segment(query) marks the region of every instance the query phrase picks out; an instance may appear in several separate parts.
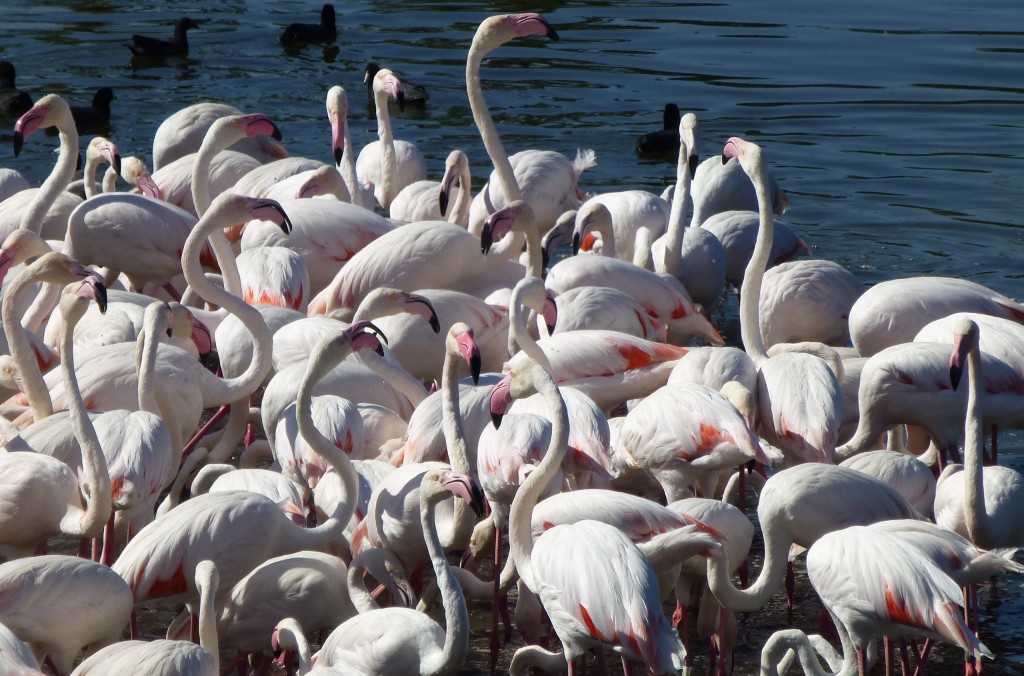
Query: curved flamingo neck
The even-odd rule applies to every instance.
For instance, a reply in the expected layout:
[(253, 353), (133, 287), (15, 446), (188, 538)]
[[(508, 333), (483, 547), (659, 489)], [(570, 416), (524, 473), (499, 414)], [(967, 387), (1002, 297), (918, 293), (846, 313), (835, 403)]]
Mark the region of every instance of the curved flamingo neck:
[(200, 297), (214, 305), (218, 305), (237, 317), (252, 335), (254, 348), (252, 360), (244, 372), (237, 377), (228, 379), (214, 378), (204, 380), (204, 396), (203, 407), (208, 408), (234, 402), (249, 396), (262, 383), (272, 366), (272, 334), (259, 311), (245, 303), (237, 296), (209, 282), (200, 266), (199, 257), (204, 242), (209, 238), (219, 256), (222, 248), (230, 248), (222, 229), (236, 223), (228, 223), (223, 209), (209, 212), (200, 218), (186, 241), (182, 255), (182, 267), (187, 282)]
[(17, 309), (26, 290), (43, 276), (30, 267), (10, 283), (3, 296), (0, 313), (13, 360), (17, 365), (22, 384), (22, 389), (28, 399), (36, 422), (51, 415), (53, 411), (50, 395), (25, 329), (17, 316)]
[(738, 589), (733, 585), (730, 575), (730, 566), (723, 554), (712, 554), (707, 561), (707, 574), (709, 587), (723, 607), (734, 612), (746, 612), (759, 610), (779, 587), (783, 583), (790, 545), (789, 541), (779, 536), (773, 519), (766, 518), (761, 521), (765, 545), (765, 555), (762, 570), (752, 585), (746, 589)]
[[(457, 346), (447, 346), (442, 372), (442, 430), (446, 444), (449, 463), (454, 471), (460, 474), (476, 476), (475, 467), (471, 467), (460, 405), (458, 367), (461, 357)], [(471, 508), (465, 500), (456, 499), (451, 534), (453, 547), (462, 548), (468, 543), (476, 520)]]
[(761, 674), (777, 674), (788, 673), (789, 660), (788, 655), (792, 650), (804, 676), (853, 676), (856, 672), (856, 663), (852, 660), (853, 671), (848, 670), (846, 662), (839, 672), (826, 671), (821, 665), (816, 654), (810, 638), (803, 631), (796, 629), (778, 631), (772, 635), (766, 643), (762, 651), (761, 662)]
[[(62, 358), (60, 368), (65, 382), (70, 422), (81, 449), (83, 468), (82, 480), (89, 496), (85, 510), (81, 512), (76, 511), (66, 514), (60, 528), (65, 534), (89, 537), (98, 537), (111, 516), (112, 504), (111, 483), (107, 466), (96, 432), (86, 410), (75, 372), (74, 357), (74, 329), (84, 310), (84, 306), (80, 312), (65, 318), (61, 332), (61, 342)], [(84, 298), (75, 301), (87, 305), (89, 301)]]
[(221, 118), (210, 127), (206, 134), (193, 162), (192, 181), (191, 188), (194, 207), (198, 216), (202, 217), (209, 208), (212, 202), (210, 179), (210, 171), (213, 160), (217, 154), (229, 147), (245, 136), (245, 131), (240, 131), (226, 118)]
[(459, 190), (454, 203), (450, 208), (447, 220), (451, 223), (466, 227), (469, 221), (469, 212), (472, 200), (472, 176), (468, 163), (463, 162), (460, 167), (459, 180)]
[(66, 119), (61, 119), (56, 125), (58, 129), (60, 142), (58, 159), (53, 168), (22, 215), (20, 227), (40, 234), (44, 218), (56, 199), (68, 186), (76, 169), (80, 150), (78, 133), (69, 111)]
[[(603, 214), (594, 218), (594, 219), (587, 229), (598, 233), (601, 237), (601, 255), (611, 258), (617, 258), (617, 253), (614, 229), (611, 219)], [(605, 209), (605, 214), (609, 213)]]
[(199, 612), (199, 635), (201, 647), (214, 656), (216, 673), (219, 673), (219, 640), (216, 621), (217, 617), (215, 600), (218, 586), (218, 578), (216, 569), (210, 561), (203, 561), (196, 567), (196, 585), (200, 593)]
[(312, 668), (312, 658), (309, 644), (299, 623), (290, 617), (280, 621), (276, 629), (279, 644), (287, 649), (294, 649), (298, 655), (299, 666), (298, 673), (302, 676), (308, 673)]
[[(525, 294), (529, 292), (523, 285), (517, 285), (513, 290), (510, 300), (510, 323), (509, 350), (510, 354), (515, 354), (515, 345), (549, 373), (553, 373), (553, 368), (549, 358), (529, 332), (528, 327), (528, 314), (531, 309), (539, 313), (543, 313), (543, 305), (537, 307), (526, 302)], [(543, 299), (538, 302), (543, 303)]]
[(763, 278), (769, 259), (773, 242), (773, 213), (761, 164), (759, 161), (750, 173), (750, 177), (754, 186), (758, 204), (759, 218), (759, 227), (754, 249), (751, 258), (746, 267), (740, 295), (741, 335), (745, 350), (758, 368), (768, 357), (759, 324), (759, 301)]
[(447, 673), (455, 669), (464, 662), (469, 643), (469, 619), (465, 598), (450, 568), (436, 528), (434, 515), (437, 503), (444, 498), (444, 494), (439, 491), (429, 496), (421, 494), (420, 519), (426, 544), (436, 578), (445, 616), (445, 638), (441, 652), (424, 658), (422, 672), (427, 673)]
[(423, 384), (398, 363), (392, 352), (385, 346), (385, 357), (370, 351), (359, 351), (354, 358), (379, 376), (408, 400), (413, 407), (418, 406), (429, 394), (423, 386)]
[(473, 116), (488, 154), (497, 173), (506, 202), (522, 199), (522, 195), (507, 154), (494, 124), (484, 97), (480, 80), (480, 69), (483, 58), (498, 45), (489, 46), (479, 39), (479, 33), (472, 42), (467, 59), (466, 74), (467, 92)]
[[(515, 567), (527, 587), (538, 593), (532, 569), (533, 540), (531, 526), (532, 512), (545, 488), (558, 471), (565, 456), (568, 443), (568, 415), (566, 406), (551, 376), (538, 365), (534, 366), (536, 388), (548, 405), (552, 423), (551, 437), (545, 456), (537, 467), (520, 487), (513, 500), (510, 510), (508, 531), (510, 546), (510, 556), (515, 562)], [(508, 580), (502, 579), (502, 587)]]
[(166, 317), (162, 321), (160, 314), (166, 312), (163, 304), (155, 303), (146, 309), (144, 329), (139, 337), (137, 349), (139, 410), (160, 416), (160, 411), (156, 396), (155, 377), (160, 332), (166, 329)]
[(314, 386), (352, 351), (348, 338), (343, 334), (319, 346), (312, 355), (296, 396), (296, 413), (299, 432), (312, 449), (330, 462), (337, 472), (342, 484), (342, 497), (335, 511), (325, 523), (311, 530), (319, 538), (326, 537), (332, 540), (344, 540), (343, 531), (355, 512), (356, 498), (358, 494), (358, 476), (348, 456), (323, 435), (316, 427), (312, 415), (312, 399)]

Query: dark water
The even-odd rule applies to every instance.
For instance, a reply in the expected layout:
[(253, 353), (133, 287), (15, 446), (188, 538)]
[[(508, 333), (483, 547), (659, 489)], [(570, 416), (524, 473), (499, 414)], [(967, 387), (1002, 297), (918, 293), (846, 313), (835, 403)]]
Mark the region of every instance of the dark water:
[[(1024, 6), (1018, 0), (825, 3), (809, 2), (555, 2), (519, 3), (353, 1), (338, 4), (338, 43), (286, 52), (275, 40), (286, 23), (316, 20), (320, 3), (251, 1), (158, 3), (7, 1), (0, 27), (0, 57), (16, 63), (20, 86), (36, 96), (57, 91), (74, 103), (87, 103), (98, 86), (115, 90), (110, 134), (124, 153), (149, 156), (152, 136), (164, 116), (200, 100), (219, 100), (274, 116), (292, 153), (330, 160), (329, 134), (323, 99), (329, 86), (341, 83), (350, 93), (354, 144), (358, 146), (376, 138), (361, 79), (366, 61), (375, 59), (430, 89), (429, 107), (395, 121), (396, 136), (416, 142), (427, 156), (430, 174), (439, 178), (448, 150), (459, 146), (469, 153), (477, 178), (487, 175), (487, 161), (465, 100), (464, 57), (477, 23), (491, 13), (534, 10), (544, 13), (563, 37), (559, 44), (532, 38), (503, 47), (486, 62), (483, 75), (489, 103), (508, 151), (537, 147), (573, 153), (577, 147), (595, 148), (599, 163), (580, 180), (588, 192), (640, 187), (658, 192), (675, 176), (672, 160), (636, 157), (633, 146), (637, 134), (660, 127), (661, 109), (669, 100), (701, 117), (701, 155), (716, 153), (731, 134), (759, 142), (792, 203), (785, 220), (806, 238), (815, 255), (842, 263), (867, 284), (898, 276), (934, 274), (972, 278), (1010, 296), (1020, 297), (1024, 179)], [(1024, 603), (1019, 580), (1004, 580), (982, 596), (985, 641), (999, 656), (987, 673), (1024, 673)], [(190, 34), (191, 55), (159, 65), (132, 63), (126, 44), (131, 33), (169, 36), (171, 22), (184, 14), (205, 22)], [(786, 620), (778, 604), (747, 619), (737, 654), (738, 673), (752, 673), (761, 641)], [(33, 136), (18, 159), (1, 150), (2, 163), (41, 181), (52, 163), (53, 140)], [(804, 580), (805, 602), (795, 624), (816, 630), (817, 613)], [(1018, 436), (1001, 444), (1009, 463), (1021, 467), (1024, 445)], [(934, 673), (955, 673), (956, 656), (948, 650)], [(0, 131), (0, 148), (9, 147), (10, 126)]]

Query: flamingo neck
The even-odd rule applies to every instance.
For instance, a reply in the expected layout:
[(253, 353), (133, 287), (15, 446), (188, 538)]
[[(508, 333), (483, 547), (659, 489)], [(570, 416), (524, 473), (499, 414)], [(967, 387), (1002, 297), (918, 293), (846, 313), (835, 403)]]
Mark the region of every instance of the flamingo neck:
[(773, 216), (771, 204), (767, 197), (767, 188), (761, 167), (759, 165), (750, 177), (753, 183), (758, 204), (759, 218), (759, 228), (752, 256), (746, 267), (740, 293), (741, 338), (747, 353), (758, 368), (768, 358), (767, 351), (760, 329), (759, 316), (759, 302), (763, 278), (769, 259), (773, 241)]
[(795, 657), (805, 676), (851, 676), (856, 673), (856, 664), (853, 662), (854, 671), (847, 671), (845, 663), (841, 671), (833, 673), (822, 668), (810, 639), (803, 631), (795, 629), (777, 631), (768, 640), (762, 650), (761, 659), (761, 673), (777, 676), (788, 672), (792, 661), (791, 654)]
[(117, 188), (118, 173), (112, 167), (108, 167), (104, 174), (101, 191), (104, 193), (115, 192)]
[[(513, 291), (510, 301), (510, 319), (509, 354), (515, 354), (516, 346), (545, 369), (549, 373), (553, 373), (553, 368), (549, 358), (529, 332), (528, 327), (528, 316), (531, 308), (523, 303), (518, 285)], [(543, 318), (538, 322), (543, 324)], [(537, 310), (538, 314), (543, 310)]]
[(440, 492), (428, 499), (420, 501), (420, 519), (428, 551), (435, 574), (438, 588), (444, 610), (446, 627), (444, 643), (441, 652), (425, 657), (422, 670), (425, 673), (447, 673), (463, 663), (468, 652), (469, 638), (469, 620), (467, 607), (463, 593), (450, 569), (436, 528), (434, 515), (437, 502), (444, 497)]
[[(23, 273), (11, 282), (3, 295), (0, 311), (3, 325), (9, 344), (12, 358), (17, 365), (22, 384), (22, 390), (28, 398), (35, 422), (52, 415), (53, 411), (49, 390), (42, 375), (33, 349), (27, 336), (27, 330), (22, 325), (17, 316), (17, 309), (26, 290), (41, 278), (40, 274), (31, 273), (27, 274)], [(52, 287), (59, 293), (59, 287), (55, 284), (44, 284), (44, 291)]]
[(219, 673), (219, 639), (217, 629), (216, 597), (217, 585), (216, 573), (211, 570), (212, 564), (208, 566), (197, 566), (196, 575), (196, 583), (200, 593), (199, 612), (199, 630), (200, 646), (215, 657), (215, 673)]
[(279, 643), (283, 646), (293, 646), (298, 655), (299, 666), (298, 673), (302, 676), (308, 673), (312, 668), (312, 658), (309, 644), (298, 622), (291, 618), (287, 618), (278, 623), (277, 631)]
[(374, 352), (366, 350), (358, 352), (354, 358), (379, 376), (408, 400), (413, 408), (419, 405), (429, 394), (421, 382), (408, 372), (397, 360), (385, 345), (385, 356), (378, 355)]
[(160, 323), (155, 313), (146, 313), (146, 325), (139, 337), (137, 345), (138, 387), (139, 410), (157, 415), (161, 414), (157, 401), (155, 383), (155, 372), (158, 354)]
[(447, 220), (451, 223), (458, 225), (464, 228), (468, 226), (469, 218), (469, 212), (472, 200), (472, 177), (468, 164), (463, 164), (459, 176), (459, 190), (455, 202), (450, 208)]
[(346, 118), (339, 121), (343, 126), (344, 149), (338, 168), (350, 195), (350, 203), (371, 210), (373, 209), (373, 204), (364, 199), (364, 192), (356, 174), (356, 159), (351, 144), (351, 132)]
[(83, 171), (83, 189), (87, 199), (93, 197), (101, 192), (96, 176), (102, 157), (94, 154), (87, 153), (87, 159)]
[(314, 386), (335, 366), (351, 353), (351, 346), (346, 339), (336, 339), (330, 344), (333, 349), (323, 349), (315, 351), (310, 360), (296, 396), (296, 414), (299, 432), (312, 449), (326, 459), (335, 469), (342, 483), (342, 497), (335, 511), (325, 523), (313, 529), (305, 529), (315, 534), (318, 540), (326, 539), (328, 544), (343, 540), (343, 531), (355, 512), (358, 493), (358, 476), (347, 454), (332, 443), (316, 428), (312, 415), (312, 399)]
[[(538, 391), (547, 402), (552, 422), (551, 438), (544, 458), (517, 491), (510, 508), (508, 529), (510, 546), (510, 558), (514, 560), (516, 569), (524, 582), (531, 591), (538, 592), (533, 576), (532, 563), (533, 540), (531, 526), (532, 512), (545, 488), (561, 467), (568, 444), (568, 415), (565, 403), (552, 379), (548, 376), (538, 383)], [(501, 583), (503, 588), (508, 583), (503, 572)]]
[(381, 149), (380, 199), (382, 209), (388, 209), (396, 194), (397, 176), (397, 164), (396, 153), (388, 106), (388, 94), (384, 89), (374, 91), (374, 96), (378, 129), (378, 136)]
[(56, 199), (68, 186), (74, 173), (79, 157), (79, 136), (73, 120), (57, 123), (60, 142), (58, 159), (50, 173), (35, 195), (31, 203), (22, 215), (20, 227), (38, 234), (41, 232), (44, 218)]
[(83, 467), (82, 482), (87, 490), (88, 500), (84, 511), (75, 510), (65, 516), (61, 529), (65, 534), (86, 537), (98, 537), (109, 519), (112, 508), (111, 483), (107, 466), (96, 432), (86, 410), (75, 372), (73, 348), (74, 342), (74, 329), (79, 317), (65, 319), (61, 332), (61, 347), (62, 353), (61, 370), (67, 392), (68, 411), (72, 429), (80, 445)]
[(480, 84), (480, 68), (483, 57), (493, 49), (486, 47), (475, 38), (468, 53), (466, 70), (467, 92), (474, 119), (486, 149), (499, 179), (506, 203), (523, 198), (508, 157), (492, 119)]
[(366, 553), (356, 557), (349, 566), (347, 573), (347, 582), (349, 597), (353, 605), (359, 613), (363, 613), (378, 609), (380, 606), (373, 597), (367, 590), (364, 583), (364, 575), (367, 569), (359, 560)]
[[(220, 288), (208, 281), (200, 266), (199, 259), (203, 244), (209, 239), (220, 259), (222, 249), (231, 249), (222, 229), (232, 224), (223, 222), (223, 218), (203, 216), (194, 227), (185, 244), (182, 255), (182, 267), (187, 282), (201, 298), (234, 314), (252, 335), (254, 348), (252, 360), (242, 374), (231, 379), (212, 378), (204, 380), (203, 409), (239, 401), (247, 397), (259, 387), (272, 367), (272, 334), (259, 311), (241, 300), (237, 295)], [(221, 260), (222, 270), (224, 265), (233, 262), (233, 254)]]
[(688, 161), (689, 151), (685, 141), (681, 141), (679, 156), (677, 164), (676, 185), (673, 194), (663, 253), (664, 259), (659, 271), (666, 272), (676, 277), (682, 275), (682, 256), (685, 228), (683, 221), (690, 190), (690, 178)]
[(966, 412), (964, 457), (965, 467), (964, 475), (965, 487), (966, 528), (970, 539), (979, 546), (987, 548), (991, 546), (991, 526), (985, 503), (984, 474), (982, 463), (982, 451), (984, 439), (981, 405), (984, 384), (982, 374), (980, 348), (976, 339), (968, 354), (968, 394)]
[(762, 569), (756, 581), (747, 589), (739, 589), (734, 586), (731, 579), (731, 566), (723, 554), (713, 553), (707, 560), (707, 573), (709, 588), (725, 609), (735, 612), (747, 612), (759, 610), (780, 586), (784, 578), (790, 543), (776, 532), (777, 528), (772, 519), (762, 519), (762, 524), (765, 546), (765, 555)]
[(230, 133), (234, 126), (215, 123), (208, 131), (193, 161), (192, 182), (191, 187), (193, 202), (197, 216), (202, 217), (210, 206), (212, 202), (210, 180), (210, 171), (213, 160), (218, 153), (232, 145), (240, 139), (238, 132)]
[[(457, 369), (461, 357), (457, 350), (447, 349), (442, 371), (442, 429), (447, 448), (448, 460), (454, 471), (460, 474), (476, 475), (475, 467), (471, 467), (460, 405), (459, 389)], [(468, 543), (476, 520), (471, 508), (465, 500), (456, 499), (451, 534), (453, 548), (463, 548)]]
[(610, 219), (601, 217), (596, 220), (590, 229), (600, 234), (602, 244), (601, 255), (611, 258), (617, 258), (617, 253), (615, 237), (614, 226)]

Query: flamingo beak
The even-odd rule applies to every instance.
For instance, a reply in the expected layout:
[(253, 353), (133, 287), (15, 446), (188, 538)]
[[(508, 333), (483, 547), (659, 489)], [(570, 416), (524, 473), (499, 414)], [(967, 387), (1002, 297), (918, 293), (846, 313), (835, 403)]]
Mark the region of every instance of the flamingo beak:
[(489, 408), (492, 422), (495, 428), (499, 428), (501, 423), (502, 417), (511, 405), (512, 399), (510, 388), (511, 382), (511, 376), (506, 376), (494, 386), (491, 392), (489, 400)]

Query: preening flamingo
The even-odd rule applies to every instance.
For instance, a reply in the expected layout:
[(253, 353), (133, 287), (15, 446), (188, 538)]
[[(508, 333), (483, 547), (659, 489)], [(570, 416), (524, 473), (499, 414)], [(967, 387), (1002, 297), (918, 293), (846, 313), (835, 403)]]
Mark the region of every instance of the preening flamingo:
[(131, 593), (124, 581), (106, 566), (76, 557), (57, 555), (44, 555), (9, 561), (0, 566), (0, 621), (31, 647), (36, 659), (41, 663), (48, 658), (60, 675), (69, 674), (83, 648), (89, 653), (120, 640), (122, 631), (128, 623), (132, 605)]
[(957, 532), (981, 547), (1017, 547), (1024, 544), (1024, 525), (1020, 517), (1024, 504), (1024, 476), (1014, 469), (1001, 466), (983, 467), (981, 458), (984, 433), (982, 420), (984, 400), (991, 397), (982, 376), (988, 369), (981, 356), (978, 324), (968, 318), (961, 318), (956, 325), (953, 352), (949, 360), (950, 379), (956, 388), (966, 367), (968, 391), (967, 399), (964, 453), (965, 467), (950, 466), (940, 475), (935, 498), (935, 515), (937, 523)]
[[(29, 555), (49, 537), (62, 533), (71, 537), (88, 538), (98, 537), (110, 516), (112, 506), (110, 477), (95, 430), (87, 416), (75, 376), (73, 355), (70, 348), (61, 363), (60, 370), (69, 391), (68, 408), (73, 429), (82, 449), (83, 475), (81, 484), (70, 467), (54, 458), (34, 453), (0, 453), (0, 485), (4, 486), (2, 501), (9, 506), (0, 513), (0, 552), (7, 558)], [(62, 294), (61, 309), (68, 327), (65, 332), (66, 344), (70, 346), (73, 326), (91, 300), (101, 301), (104, 289), (96, 278), (79, 266), (79, 276), (86, 279), (68, 285)], [(88, 496), (83, 506), (82, 492)]]
[[(669, 205), (660, 197), (645, 190), (624, 190), (607, 193), (600, 193), (589, 198), (579, 208), (579, 214), (585, 214), (587, 204), (603, 204), (611, 215), (611, 231), (597, 233), (601, 238), (601, 253), (630, 261), (634, 259), (634, 248), (637, 232), (645, 228), (654, 239), (664, 234), (669, 220)], [(577, 215), (577, 227), (581, 217)]]
[(373, 87), (379, 140), (362, 147), (356, 162), (357, 177), (375, 184), (374, 193), (377, 201), (383, 209), (388, 210), (394, 198), (404, 187), (426, 178), (426, 165), (422, 154), (413, 143), (394, 139), (387, 104), (389, 96), (401, 103), (403, 99), (402, 86), (399, 80), (390, 70), (382, 69), (373, 76)]
[(760, 224), (754, 251), (746, 268), (740, 298), (741, 331), (744, 347), (759, 370), (757, 400), (760, 413), (759, 431), (766, 441), (782, 450), (789, 464), (800, 462), (831, 462), (841, 420), (842, 398), (836, 375), (822, 359), (805, 353), (785, 353), (769, 358), (760, 330), (759, 307), (763, 278), (774, 235), (772, 211), (768, 196), (769, 188), (760, 146), (733, 136), (723, 148), (723, 159), (735, 157), (753, 183), (758, 199)]
[[(659, 673), (682, 667), (683, 647), (660, 609), (658, 586), (651, 565), (626, 535), (613, 526), (591, 521), (557, 527), (546, 532), (534, 542), (530, 522), (539, 495), (564, 459), (568, 428), (567, 412), (552, 378), (537, 362), (528, 359), (507, 365), (505, 378), (495, 387), (491, 401), (492, 413), (499, 416), (506, 411), (512, 400), (540, 392), (548, 402), (553, 423), (550, 445), (544, 458), (519, 489), (511, 506), (509, 530), (511, 557), (526, 586), (541, 598), (563, 647), (565, 660), (573, 671), (572, 661), (590, 647), (608, 645), (618, 652), (643, 661), (649, 670)], [(586, 564), (589, 575), (580, 575), (578, 566)]]
[(357, 668), (369, 673), (455, 674), (465, 661), (469, 640), (469, 618), (462, 590), (449, 568), (434, 521), (434, 510), (450, 493), (470, 504), (479, 517), (484, 511), (483, 495), (471, 477), (433, 468), (424, 474), (419, 486), (420, 502), (420, 520), (445, 612), (445, 629), (425, 614), (408, 608), (384, 608), (360, 614), (342, 624), (325, 640), (317, 658), (317, 666)]
[(217, 676), (219, 672), (219, 644), (217, 635), (215, 602), (220, 582), (217, 568), (211, 561), (205, 560), (196, 565), (193, 581), (199, 592), (199, 645), (186, 641), (159, 640), (150, 642), (138, 641), (123, 641), (106, 647), (85, 660), (72, 672), (72, 676), (115, 676), (126, 673), (145, 673), (157, 676), (176, 676), (182, 674), (193, 674), (197, 676)]

